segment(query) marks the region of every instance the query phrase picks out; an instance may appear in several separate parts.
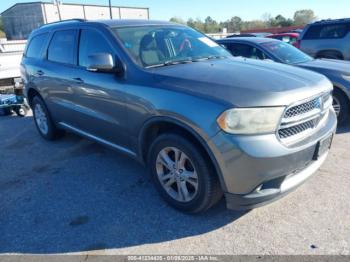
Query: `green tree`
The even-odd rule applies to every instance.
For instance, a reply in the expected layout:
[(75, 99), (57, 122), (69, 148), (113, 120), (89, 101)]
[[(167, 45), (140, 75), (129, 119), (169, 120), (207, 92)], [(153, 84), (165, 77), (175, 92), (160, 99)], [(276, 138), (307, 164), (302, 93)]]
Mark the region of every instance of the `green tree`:
[(191, 18), (187, 21), (187, 25), (201, 32), (205, 33), (205, 26), (203, 22), (198, 18), (195, 20)]
[(220, 25), (216, 22), (218, 21), (216, 21), (209, 16), (205, 19), (204, 26), (204, 32), (207, 33), (216, 33), (220, 32)]
[(186, 22), (181, 18), (177, 17), (173, 17), (168, 21), (175, 23), (182, 24), (186, 24)]
[(233, 33), (238, 32), (242, 29), (242, 25), (243, 21), (240, 17), (236, 16), (235, 16), (230, 19), (230, 20), (225, 23), (227, 23), (226, 27), (227, 27), (228, 32)]
[(291, 26), (293, 24), (293, 20), (292, 19), (288, 19), (281, 15), (277, 15), (274, 20), (275, 27), (276, 26), (284, 27)]
[(309, 23), (315, 20), (316, 18), (316, 17), (313, 10), (307, 9), (303, 9), (305, 10), (299, 10), (295, 12), (294, 17), (294, 24), (297, 25), (304, 25)]

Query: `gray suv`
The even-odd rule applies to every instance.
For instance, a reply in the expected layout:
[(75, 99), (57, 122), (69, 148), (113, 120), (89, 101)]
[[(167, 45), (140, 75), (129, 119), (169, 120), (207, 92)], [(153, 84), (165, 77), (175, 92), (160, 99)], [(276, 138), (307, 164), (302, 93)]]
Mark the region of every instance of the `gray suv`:
[(341, 19), (337, 20), (324, 20), (310, 24), (304, 29), (300, 36), (299, 45), (301, 50), (315, 58), (326, 58), (331, 59), (350, 60), (350, 19)]
[(34, 121), (41, 136), (50, 140), (60, 137), (64, 130), (74, 132), (129, 155), (147, 166), (157, 189), (170, 205), (184, 212), (196, 213), (212, 207), (224, 194), (229, 209), (249, 209), (265, 204), (286, 194), (301, 184), (315, 172), (326, 159), (336, 127), (336, 116), (332, 107), (332, 85), (324, 76), (305, 70), (285, 65), (255, 61), (235, 61), (226, 50), (202, 34), (188, 27), (167, 22), (122, 20), (96, 21), (73, 20), (43, 26), (31, 34), (21, 65), (26, 95), (34, 113)]

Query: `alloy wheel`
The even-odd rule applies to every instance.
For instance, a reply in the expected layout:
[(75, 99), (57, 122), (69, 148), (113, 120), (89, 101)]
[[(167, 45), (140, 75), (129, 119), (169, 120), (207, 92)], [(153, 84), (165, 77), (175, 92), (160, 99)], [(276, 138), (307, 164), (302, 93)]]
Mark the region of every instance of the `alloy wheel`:
[(156, 161), (156, 170), (158, 178), (163, 188), (168, 194), (170, 196), (177, 201), (186, 203), (189, 202), (195, 198), (198, 192), (198, 186), (199, 182), (197, 173), (193, 164), (190, 158), (183, 152), (179, 149), (174, 147), (166, 147), (159, 152)]
[(38, 104), (35, 104), (34, 113), (35, 120), (39, 130), (40, 130), (41, 133), (45, 135), (48, 134), (48, 130), (49, 130), (47, 117), (43, 108), (42, 105)]
[(341, 111), (341, 105), (339, 100), (335, 97), (333, 97), (333, 107), (337, 116), (339, 116)]

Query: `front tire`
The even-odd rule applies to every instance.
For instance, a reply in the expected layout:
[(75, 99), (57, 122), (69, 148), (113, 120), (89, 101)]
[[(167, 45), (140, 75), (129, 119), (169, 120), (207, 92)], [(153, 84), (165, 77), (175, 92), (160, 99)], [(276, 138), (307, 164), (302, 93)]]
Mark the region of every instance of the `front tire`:
[(181, 211), (189, 213), (198, 213), (207, 210), (220, 200), (222, 193), (218, 179), (207, 157), (199, 151), (195, 145), (180, 135), (172, 134), (162, 134), (152, 144), (149, 152), (148, 163), (151, 175), (157, 189), (166, 202), (171, 206)]
[(34, 121), (36, 126), (39, 133), (44, 139), (49, 140), (54, 140), (62, 136), (63, 132), (63, 131), (58, 129), (55, 125), (44, 102), (39, 96), (35, 96), (32, 101), (32, 105)]
[(349, 116), (350, 110), (350, 106), (349, 101), (344, 93), (336, 89), (333, 92), (333, 107), (337, 115), (339, 125), (341, 125), (345, 123)]

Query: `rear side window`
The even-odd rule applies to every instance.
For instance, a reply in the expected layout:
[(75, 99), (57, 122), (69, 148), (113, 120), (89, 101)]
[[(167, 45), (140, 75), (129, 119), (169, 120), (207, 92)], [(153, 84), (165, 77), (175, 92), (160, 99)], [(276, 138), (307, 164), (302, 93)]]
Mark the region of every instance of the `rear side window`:
[(42, 54), (43, 48), (47, 40), (48, 36), (48, 35), (46, 32), (45, 34), (41, 34), (33, 37), (30, 42), (27, 49), (26, 53), (26, 57), (33, 58), (40, 58)]
[(311, 26), (307, 32), (304, 37), (304, 39), (336, 39), (345, 37), (349, 31), (350, 27), (350, 25), (348, 24), (342, 23), (344, 24), (333, 24), (317, 25)]
[(85, 29), (84, 28), (81, 32), (80, 38), (79, 51), (79, 65), (85, 67), (89, 66), (88, 65), (88, 57), (93, 54), (100, 53), (108, 53), (113, 55), (113, 52), (109, 44), (103, 36), (99, 33), (93, 30)]
[(75, 64), (74, 53), (75, 55), (75, 47), (77, 31), (75, 30), (62, 30), (64, 31), (59, 31), (55, 32), (49, 45), (47, 57), (49, 61), (57, 62), (61, 63), (70, 64)]

